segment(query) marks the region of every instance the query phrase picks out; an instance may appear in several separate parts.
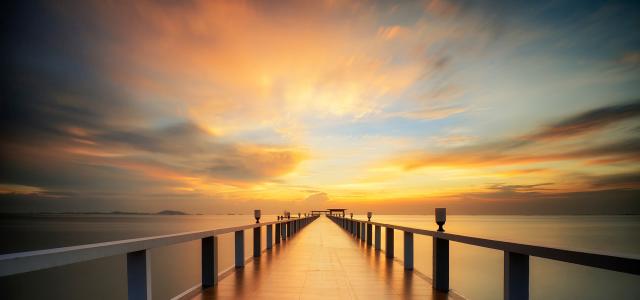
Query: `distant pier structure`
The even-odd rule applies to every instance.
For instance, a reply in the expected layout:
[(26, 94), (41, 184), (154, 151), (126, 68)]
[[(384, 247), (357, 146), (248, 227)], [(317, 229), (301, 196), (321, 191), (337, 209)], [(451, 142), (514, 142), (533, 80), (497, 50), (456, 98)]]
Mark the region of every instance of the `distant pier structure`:
[(312, 210), (311, 215), (316, 216), (317, 216), (323, 213), (328, 215), (331, 216), (338, 216), (345, 217), (345, 211), (348, 209), (340, 208), (329, 208), (325, 210)]

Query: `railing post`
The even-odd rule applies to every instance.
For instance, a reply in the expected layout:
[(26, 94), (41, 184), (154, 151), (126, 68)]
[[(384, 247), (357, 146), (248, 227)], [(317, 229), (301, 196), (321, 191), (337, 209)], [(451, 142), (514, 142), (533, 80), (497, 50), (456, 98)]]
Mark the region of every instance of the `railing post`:
[(360, 239), (363, 241), (365, 241), (366, 235), (366, 229), (365, 225), (367, 225), (363, 222), (362, 224), (361, 222), (361, 232)]
[(393, 258), (394, 256), (394, 229), (392, 228), (388, 228), (387, 226), (386, 231), (386, 238), (385, 236), (386, 242), (386, 248), (385, 250), (387, 259), (388, 258)]
[(449, 290), (449, 240), (433, 237), (433, 272), (432, 276), (433, 280), (433, 285), (435, 289), (441, 291), (445, 291), (445, 292)]
[(281, 231), (282, 239), (283, 241), (287, 239), (287, 223), (285, 222), (286, 223), (281, 223)]
[(370, 246), (371, 246), (373, 241), (372, 240), (372, 224), (367, 224), (366, 241), (367, 245)]
[(210, 287), (217, 284), (218, 274), (218, 240), (217, 236), (212, 236), (201, 239), (202, 251), (201, 267), (202, 277), (202, 288)]
[(244, 261), (245, 263), (244, 254), (244, 232), (245, 231), (241, 230), (235, 232), (235, 266), (236, 268), (240, 268), (244, 267)]
[(280, 223), (276, 223), (275, 226), (275, 244), (279, 244), (280, 243), (281, 235), (281, 225)]
[(375, 227), (375, 250), (381, 250), (381, 227), (377, 225)]
[(529, 256), (527, 255), (505, 251), (504, 254), (504, 300), (524, 299), (525, 300), (529, 299)]
[(127, 267), (128, 299), (133, 300), (143, 300), (152, 299), (151, 290), (151, 278), (149, 257), (147, 254), (147, 249), (138, 251), (127, 253)]
[(266, 226), (266, 248), (268, 249), (272, 249), (273, 241), (273, 226), (270, 224)]
[(407, 270), (413, 270), (414, 266), (414, 248), (413, 233), (405, 231), (404, 234), (404, 268)]
[(293, 234), (293, 221), (289, 221), (288, 223), (287, 221), (287, 237), (291, 237)]
[(253, 229), (253, 256), (256, 257), (260, 257), (261, 255), (261, 227), (256, 227), (254, 228)]
[(359, 239), (361, 234), (361, 228), (360, 230), (361, 224), (360, 222), (356, 222), (356, 238)]
[(354, 226), (352, 233), (353, 236), (357, 238), (358, 234), (358, 223), (355, 221), (353, 221), (353, 228)]

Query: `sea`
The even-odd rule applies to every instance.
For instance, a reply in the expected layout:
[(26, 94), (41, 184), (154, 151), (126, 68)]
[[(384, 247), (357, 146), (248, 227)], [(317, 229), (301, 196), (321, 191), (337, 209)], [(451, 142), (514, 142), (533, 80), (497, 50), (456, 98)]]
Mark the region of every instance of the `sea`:
[[(0, 216), (0, 254), (193, 231), (243, 225), (255, 222), (251, 215), (130, 215), (105, 214), (17, 214)], [(533, 215), (448, 215), (445, 230), (452, 233), (538, 245), (635, 257), (640, 257), (640, 215), (541, 216)], [(86, 262), (0, 278), (0, 299), (126, 299), (126, 255), (119, 255)], [(530, 257), (530, 299), (640, 299), (640, 276), (621, 273), (539, 258)], [(467, 299), (502, 299), (503, 284), (503, 252), (495, 250), (450, 242), (450, 288)], [(153, 299), (170, 299), (197, 284), (200, 279), (200, 240), (150, 250)], [(433, 215), (374, 215), (372, 221), (426, 229), (437, 229)], [(414, 263), (417, 271), (431, 277), (432, 237), (414, 235)], [(219, 255), (220, 271), (231, 268), (233, 264), (233, 233), (219, 236)], [(396, 258), (402, 261), (402, 233), (396, 230), (394, 238)], [(247, 245), (251, 245), (253, 232), (247, 230), (245, 237)], [(275, 221), (276, 216), (263, 216), (262, 221)], [(250, 257), (252, 248), (245, 246), (245, 256)], [(262, 236), (264, 248), (266, 235), (263, 231)], [(364, 215), (355, 215), (356, 219), (364, 219)]]

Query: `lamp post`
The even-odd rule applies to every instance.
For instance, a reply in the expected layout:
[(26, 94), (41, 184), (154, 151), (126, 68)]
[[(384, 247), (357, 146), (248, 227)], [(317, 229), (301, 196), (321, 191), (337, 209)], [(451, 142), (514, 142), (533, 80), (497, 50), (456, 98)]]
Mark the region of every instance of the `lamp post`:
[(442, 232), (444, 232), (445, 231), (443, 227), (446, 221), (446, 208), (437, 208), (435, 209), (436, 217), (435, 215), (436, 221), (436, 222), (439, 227), (437, 231)]
[(352, 220), (353, 218), (353, 213), (350, 213), (350, 216)]
[(254, 216), (256, 220), (256, 223), (259, 223), (259, 220), (261, 216), (261, 210), (254, 210)]
[(367, 215), (368, 221), (370, 221), (372, 216), (372, 212), (368, 212)]

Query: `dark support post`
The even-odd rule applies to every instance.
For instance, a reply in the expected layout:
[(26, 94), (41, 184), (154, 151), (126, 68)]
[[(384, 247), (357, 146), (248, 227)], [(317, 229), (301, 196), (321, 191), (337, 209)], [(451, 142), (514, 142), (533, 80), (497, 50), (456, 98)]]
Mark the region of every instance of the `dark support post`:
[(291, 237), (293, 233), (293, 221), (289, 221), (288, 223), (287, 221), (287, 237)]
[(266, 248), (268, 249), (272, 249), (273, 241), (273, 226), (270, 224), (266, 226)]
[(504, 299), (507, 300), (522, 299), (526, 300), (529, 299), (529, 256), (527, 255), (505, 251), (504, 254)]
[(261, 227), (256, 227), (254, 228), (253, 229), (253, 256), (256, 257), (260, 257), (261, 253)]
[(414, 248), (413, 233), (405, 231), (404, 234), (404, 268), (407, 270), (413, 270), (414, 266)]
[(393, 258), (394, 256), (394, 229), (392, 228), (388, 228), (387, 226), (386, 231), (386, 248), (385, 250), (387, 259), (388, 258)]
[(216, 236), (212, 236), (201, 239), (202, 249), (201, 269), (202, 273), (202, 288), (207, 288), (217, 284), (218, 274), (218, 240)]
[(352, 221), (352, 234), (354, 237), (358, 237), (357, 236), (358, 223), (355, 221)]
[(128, 294), (128, 299), (141, 300), (152, 299), (151, 292), (151, 278), (149, 258), (146, 250), (141, 250), (139, 251), (127, 253), (127, 272)]
[(244, 267), (244, 232), (245, 231), (241, 230), (235, 232), (235, 266), (236, 268), (240, 268)]
[(365, 223), (361, 223), (360, 230), (361, 231), (360, 234), (360, 239), (363, 241), (365, 241), (365, 233), (366, 235), (365, 230), (366, 230), (365, 227)]
[(279, 223), (275, 224), (275, 244), (279, 244), (280, 243), (281, 235), (281, 225), (282, 224)]
[(287, 239), (287, 223), (285, 222), (286, 223), (281, 223), (281, 229), (282, 231), (281, 230), (282, 239), (283, 241)]
[(375, 227), (375, 250), (381, 250), (381, 227), (377, 225)]
[(449, 241), (445, 239), (434, 237), (433, 240), (433, 285), (436, 290), (448, 292), (449, 288)]
[(367, 224), (366, 242), (368, 246), (371, 246), (373, 241), (372, 240), (372, 224)]

